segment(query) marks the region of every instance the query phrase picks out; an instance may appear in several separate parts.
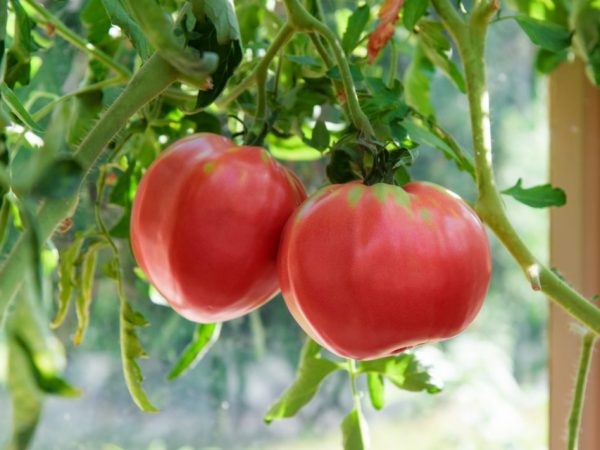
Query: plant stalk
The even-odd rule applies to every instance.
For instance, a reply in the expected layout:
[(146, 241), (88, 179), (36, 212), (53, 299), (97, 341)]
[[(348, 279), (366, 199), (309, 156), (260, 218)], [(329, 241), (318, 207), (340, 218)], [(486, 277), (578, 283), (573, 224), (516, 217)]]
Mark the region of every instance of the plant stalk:
[(596, 337), (593, 333), (589, 332), (582, 337), (582, 347), (576, 382), (571, 411), (568, 421), (568, 441), (567, 450), (577, 450), (578, 446), (578, 439), (584, 403), (587, 380), (589, 374), (591, 362)]
[(600, 310), (548, 268), (538, 261), (522, 240), (508, 219), (501, 197), (496, 185), (493, 171), (489, 101), (485, 68), (485, 44), (488, 25), (491, 18), (499, 6), (496, 0), (483, 0), (476, 3), (471, 14), (470, 23), (466, 23), (455, 9), (450, 0), (432, 0), (433, 5), (445, 26), (457, 45), (464, 69), (470, 113), (471, 128), (477, 179), (478, 197), (475, 208), (480, 217), (497, 236), (521, 267), (534, 290), (540, 290), (551, 298), (573, 317), (593, 331), (596, 335), (600, 335)]

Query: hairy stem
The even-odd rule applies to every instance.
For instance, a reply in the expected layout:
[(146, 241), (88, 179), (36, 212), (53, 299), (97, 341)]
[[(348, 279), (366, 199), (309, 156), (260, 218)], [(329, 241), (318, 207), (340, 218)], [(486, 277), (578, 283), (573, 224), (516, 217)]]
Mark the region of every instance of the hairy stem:
[[(165, 61), (159, 55), (153, 55), (131, 80), (127, 87), (104, 114), (80, 145), (75, 155), (84, 169), (81, 181), (82, 183), (106, 147), (127, 122), (129, 118), (143, 106), (162, 92), (173, 82), (177, 79), (178, 73)], [(23, 274), (27, 269), (29, 262), (30, 249), (27, 237), (27, 233), (23, 233), (16, 242), (11, 252), (0, 267), (0, 320), (4, 314), (8, 305), (20, 286), (23, 279)], [(52, 233), (58, 224), (72, 213), (77, 205), (78, 191), (65, 198), (41, 200), (37, 210), (37, 220), (40, 240), (45, 241)]]
[(586, 388), (587, 378), (589, 374), (594, 345), (596, 337), (593, 333), (589, 332), (582, 337), (582, 347), (575, 388), (571, 412), (568, 421), (568, 441), (567, 450), (577, 450), (578, 446), (578, 438), (581, 422)]
[(495, 0), (482, 0), (475, 4), (468, 24), (461, 18), (449, 0), (433, 0), (433, 4), (448, 31), (455, 41), (460, 53), (465, 75), (470, 113), (471, 129), (475, 160), (478, 194), (476, 209), (482, 219), (505, 246), (520, 266), (534, 289), (545, 293), (573, 317), (585, 325), (597, 335), (600, 335), (600, 310), (565, 282), (560, 277), (538, 261), (515, 230), (508, 218), (496, 185), (493, 171), (489, 103), (485, 66), (485, 42), (489, 21), (499, 6)]

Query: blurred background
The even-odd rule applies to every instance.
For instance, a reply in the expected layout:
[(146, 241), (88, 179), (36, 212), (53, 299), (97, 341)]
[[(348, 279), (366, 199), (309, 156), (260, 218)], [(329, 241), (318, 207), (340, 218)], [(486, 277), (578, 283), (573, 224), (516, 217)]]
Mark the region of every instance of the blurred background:
[[(76, 325), (72, 314), (58, 333), (67, 348), (69, 363), (65, 378), (85, 392), (77, 399), (48, 398), (32, 448), (36, 450), (131, 450), (201, 449), (328, 450), (340, 448), (339, 423), (351, 408), (352, 401), (345, 374), (337, 373), (326, 380), (315, 400), (295, 418), (265, 425), (261, 417), (292, 381), (304, 337), (279, 296), (253, 315), (224, 324), (220, 339), (195, 369), (171, 383), (164, 379), (192, 335), (194, 326), (151, 300), (147, 285), (128, 269), (126, 291), (131, 302), (153, 325), (138, 333), (150, 359), (141, 362), (148, 394), (161, 411), (156, 414), (142, 414), (130, 400), (123, 380), (118, 341), (118, 300), (113, 283), (98, 269), (89, 331), (83, 344), (74, 349), (70, 337)], [(444, 384), (444, 390), (436, 395), (407, 393), (387, 386), (385, 410), (377, 412), (364, 399), (373, 450), (543, 449), (547, 447), (547, 392), (546, 303), (541, 295), (533, 293), (516, 264), (491, 235), (494, 259), (493, 279), (484, 307), (474, 324), (460, 336), (443, 344), (426, 346), (415, 350)], [(533, 68), (534, 51), (526, 37), (511, 21), (502, 21), (491, 26), (488, 59), (493, 135), (499, 188), (509, 188), (522, 176), (525, 187), (547, 181), (548, 129), (545, 80), (536, 75)], [(439, 123), (466, 148), (470, 148), (467, 100), (438, 72), (433, 78), (432, 97)], [(474, 200), (473, 183), (438, 152), (421, 146), (411, 176), (445, 185), (467, 199)], [(546, 212), (525, 207), (510, 198), (504, 198), (511, 218), (535, 254), (547, 261), (548, 219)], [(292, 164), (311, 192), (325, 183), (324, 161), (319, 160)], [(45, 77), (67, 80), (74, 51), (63, 49), (53, 74), (38, 73), (36, 83), (50, 82)], [(11, 414), (7, 392), (0, 389), (0, 446), (9, 435)], [(332, 23), (345, 24), (351, 9), (335, 8), (331, 0), (324, 2)], [(92, 192), (83, 197), (78, 215), (90, 215)], [(409, 54), (401, 54), (399, 75), (409, 63)], [(406, 35), (396, 35), (401, 53)], [(135, 267), (130, 255), (129, 268)]]

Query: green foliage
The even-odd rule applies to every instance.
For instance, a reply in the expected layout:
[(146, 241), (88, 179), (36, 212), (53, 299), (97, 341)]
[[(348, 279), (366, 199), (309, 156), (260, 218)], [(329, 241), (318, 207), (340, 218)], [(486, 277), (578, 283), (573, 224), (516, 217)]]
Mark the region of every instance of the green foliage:
[(308, 339), (303, 349), (298, 368), (297, 377), (293, 384), (285, 391), (281, 397), (269, 410), (264, 417), (265, 423), (270, 423), (274, 420), (292, 417), (309, 402), (315, 395), (321, 384), (329, 375), (338, 370), (343, 369), (341, 365), (328, 359), (322, 358), (320, 346), (310, 339)]
[(359, 43), (362, 34), (370, 18), (370, 10), (368, 5), (362, 5), (355, 10), (349, 18), (347, 24), (346, 29), (342, 38), (342, 47), (349, 56)]
[(410, 391), (425, 391), (431, 394), (437, 393), (441, 391), (441, 386), (436, 382), (432, 378), (425, 367), (420, 362), (414, 353), (404, 353), (399, 355), (371, 361), (364, 361), (359, 364), (358, 369), (358, 373), (375, 373), (383, 376), (391, 382), (398, 388)]
[(185, 349), (177, 362), (166, 379), (172, 380), (179, 377), (198, 364), (216, 342), (219, 337), (221, 329), (221, 323), (215, 324), (198, 324), (195, 329), (193, 339)]
[(403, 7), (403, 23), (408, 31), (412, 31), (417, 23), (426, 13), (429, 6), (429, 0), (405, 0)]
[(562, 206), (566, 204), (566, 194), (562, 189), (554, 187), (549, 184), (540, 185), (529, 188), (522, 188), (522, 179), (519, 178), (515, 185), (501, 192), (503, 194), (508, 195), (520, 202), (531, 207), (538, 208), (542, 208), (554, 206), (557, 207)]
[(345, 417), (341, 425), (343, 440), (343, 446), (344, 450), (365, 450), (369, 448), (369, 441), (367, 425), (360, 409), (355, 408)]
[(367, 376), (369, 398), (373, 407), (377, 410), (383, 409), (384, 405), (384, 379), (382, 375), (377, 373), (369, 372)]
[(514, 17), (519, 25), (528, 36), (533, 43), (547, 50), (555, 52), (559, 52), (569, 47), (571, 39), (571, 34), (568, 29), (559, 25), (553, 23), (535, 19), (527, 16), (522, 15)]

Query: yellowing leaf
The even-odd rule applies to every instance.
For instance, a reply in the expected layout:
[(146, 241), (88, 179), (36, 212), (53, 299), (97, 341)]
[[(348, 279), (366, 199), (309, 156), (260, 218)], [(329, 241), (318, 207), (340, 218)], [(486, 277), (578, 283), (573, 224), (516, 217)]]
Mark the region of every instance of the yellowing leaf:
[(374, 32), (370, 35), (367, 47), (370, 61), (372, 64), (380, 51), (393, 36), (394, 32), (394, 28), (399, 16), (400, 9), (402, 8), (403, 0), (385, 0), (378, 14), (379, 19), (379, 23)]

